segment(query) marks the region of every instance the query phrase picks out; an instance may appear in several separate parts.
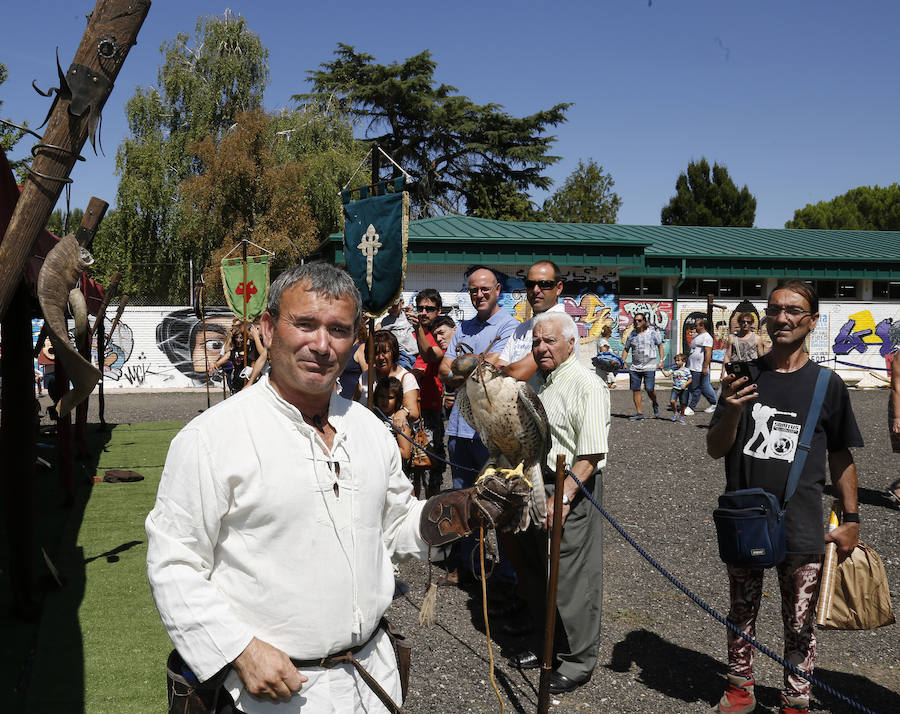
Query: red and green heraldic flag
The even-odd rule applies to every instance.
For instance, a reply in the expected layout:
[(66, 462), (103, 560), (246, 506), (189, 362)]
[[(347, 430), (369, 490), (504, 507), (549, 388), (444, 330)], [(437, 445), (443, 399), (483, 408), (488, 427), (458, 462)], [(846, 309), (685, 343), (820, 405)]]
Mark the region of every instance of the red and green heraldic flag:
[(239, 258), (222, 260), (221, 271), (224, 292), (228, 304), (233, 313), (239, 318), (243, 318), (245, 314), (244, 307), (246, 301), (246, 316), (247, 320), (253, 320), (265, 310), (269, 286), (269, 255), (248, 257), (246, 263), (246, 284), (245, 282), (243, 261)]

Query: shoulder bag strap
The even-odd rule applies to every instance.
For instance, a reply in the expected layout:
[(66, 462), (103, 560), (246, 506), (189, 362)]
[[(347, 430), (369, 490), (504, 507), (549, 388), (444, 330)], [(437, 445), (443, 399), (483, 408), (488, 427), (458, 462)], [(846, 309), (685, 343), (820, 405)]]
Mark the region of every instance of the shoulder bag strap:
[(785, 507), (792, 496), (798, 484), (808, 453), (824, 400), (827, 389), (831, 376), (831, 371), (825, 368), (819, 367), (816, 383), (808, 414), (802, 429), (787, 483), (783, 505)]

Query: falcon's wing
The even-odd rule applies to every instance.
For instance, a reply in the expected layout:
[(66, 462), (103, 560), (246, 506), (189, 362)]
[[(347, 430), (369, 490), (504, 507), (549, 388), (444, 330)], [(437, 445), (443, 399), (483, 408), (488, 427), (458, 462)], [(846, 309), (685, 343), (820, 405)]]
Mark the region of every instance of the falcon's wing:
[[(527, 450), (539, 464), (543, 464), (549, 451), (551, 443), (549, 423), (543, 406), (538, 396), (527, 382), (522, 381), (518, 383), (518, 405), (532, 423), (537, 437), (537, 443)], [(528, 460), (523, 452), (523, 458)]]
[(459, 413), (468, 424), (477, 430), (476, 423), (474, 419), (471, 404), (468, 398), (466, 390), (469, 383), (467, 380), (457, 389), (456, 398), (456, 403)]
[(543, 406), (539, 398), (527, 382), (517, 382), (518, 394), (517, 403), (520, 420), (534, 438), (534, 443), (522, 445), (522, 459), (530, 468), (530, 473), (526, 474), (532, 483), (532, 491), (529, 506), (523, 513), (518, 527), (519, 531), (526, 529), (530, 522), (541, 524), (547, 515), (546, 493), (542, 476), (542, 472), (551, 443), (549, 423)]

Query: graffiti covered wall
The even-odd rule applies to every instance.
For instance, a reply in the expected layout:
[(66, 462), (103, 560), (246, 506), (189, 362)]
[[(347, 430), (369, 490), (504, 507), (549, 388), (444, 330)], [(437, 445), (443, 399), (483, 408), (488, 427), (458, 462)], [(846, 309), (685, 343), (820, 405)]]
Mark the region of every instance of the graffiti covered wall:
[[(204, 386), (207, 366), (219, 357), (232, 316), (226, 307), (209, 307), (205, 328), (188, 307), (127, 307), (104, 352), (104, 388), (178, 389)], [(578, 325), (582, 359), (589, 360), (596, 352), (595, 343), (605, 325), (612, 326), (611, 348), (619, 354), (632, 328), (635, 313), (647, 313), (651, 327), (661, 332), (668, 366), (674, 353), (687, 352), (697, 317), (706, 315), (706, 301), (682, 301), (622, 298), (618, 294), (618, 277), (610, 272), (563, 268), (565, 287), (562, 303)], [(811, 334), (808, 345), (812, 358), (835, 368), (852, 381), (869, 371), (885, 377), (891, 350), (900, 348), (900, 307), (894, 303), (862, 302), (822, 302), (817, 329)], [(441, 292), (446, 313), (458, 321), (475, 316), (466, 288), (465, 270), (438, 266), (412, 266), (408, 272), (403, 300), (412, 306), (416, 291), (430, 286)], [(754, 327), (761, 326), (765, 345), (769, 343), (764, 327), (764, 301), (722, 301), (724, 307), (713, 310), (714, 361), (723, 359), (727, 334), (736, 331), (738, 314), (749, 311), (754, 317)], [(525, 269), (501, 267), (502, 295), (500, 304), (521, 322), (532, 316), (525, 297)], [(211, 387), (221, 389), (221, 376), (212, 377)], [(36, 339), (41, 323), (35, 320), (32, 336)], [(112, 321), (106, 320), (107, 332)]]
[[(891, 351), (900, 349), (900, 306), (891, 303), (865, 302), (833, 302), (821, 301), (820, 315), (816, 328), (808, 337), (807, 348), (811, 358), (841, 372), (850, 378), (870, 371), (886, 377)], [(725, 337), (737, 330), (737, 316), (743, 312), (750, 312), (754, 317), (754, 328), (762, 336), (766, 350), (770, 347), (771, 341), (765, 328), (764, 301), (751, 302), (746, 300), (739, 303), (734, 301), (722, 301), (726, 308), (713, 308), (713, 360), (720, 363), (725, 353)], [(696, 335), (693, 326), (697, 318), (706, 316), (706, 302), (682, 301), (679, 305), (679, 331), (680, 351), (687, 352), (690, 341)]]

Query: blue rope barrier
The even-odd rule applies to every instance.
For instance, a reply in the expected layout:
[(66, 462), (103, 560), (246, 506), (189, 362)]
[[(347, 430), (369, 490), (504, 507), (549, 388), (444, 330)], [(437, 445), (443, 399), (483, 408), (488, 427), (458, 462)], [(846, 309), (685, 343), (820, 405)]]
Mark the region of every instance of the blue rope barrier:
[(607, 520), (631, 546), (665, 577), (696, 604), (716, 620), (764, 654), (772, 659), (788, 670), (853, 708), (868, 714), (877, 714), (874, 711), (839, 692), (788, 662), (764, 645), (742, 631), (717, 611), (702, 600), (659, 563), (637, 543), (595, 499), (592, 493), (587, 490), (584, 485), (568, 468), (567, 475), (571, 476), (583, 493)]
[[(582, 492), (594, 506), (632, 547), (678, 589), (714, 619), (783, 667), (851, 707), (866, 714), (878, 714), (875, 711), (855, 701), (788, 662), (764, 645), (742, 631), (683, 584), (633, 539), (597, 501), (584, 485), (568, 468), (566, 473), (572, 477)], [(414, 441), (396, 429), (390, 419), (376, 406), (376, 411), (395, 434), (399, 434), (430, 456), (449, 465), (470, 471), (478, 471), (469, 467), (455, 464), (432, 453), (420, 446), (416, 445)]]
[(395, 434), (401, 436), (412, 444), (414, 448), (422, 451), (432, 458), (442, 462), (452, 467), (454, 467), (475, 473), (477, 473), (478, 469), (454, 463), (447, 459), (443, 458), (419, 445), (415, 441), (404, 434), (395, 427), (390, 417), (386, 415), (377, 406), (373, 405), (374, 409), (377, 413)]

